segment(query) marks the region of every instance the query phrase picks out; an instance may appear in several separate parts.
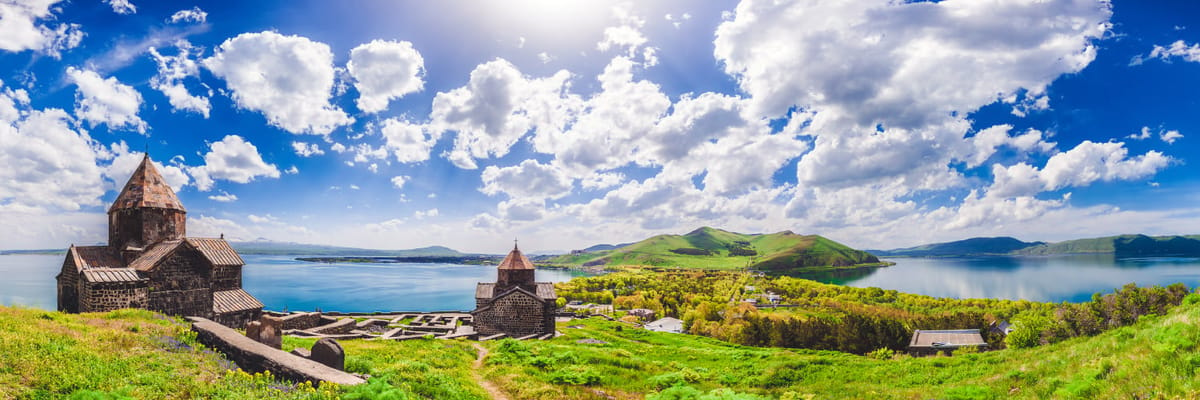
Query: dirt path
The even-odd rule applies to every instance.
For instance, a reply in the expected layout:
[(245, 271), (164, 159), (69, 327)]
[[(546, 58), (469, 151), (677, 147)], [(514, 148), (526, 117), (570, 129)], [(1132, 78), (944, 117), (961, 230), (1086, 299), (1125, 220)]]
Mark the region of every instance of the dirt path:
[(494, 400), (510, 400), (495, 384), (483, 378), (481, 372), (483, 361), (487, 356), (489, 352), (486, 348), (477, 343), (472, 343), (473, 347), (477, 350), (477, 359), (473, 362), (472, 376), (475, 381), (489, 393), (490, 397)]

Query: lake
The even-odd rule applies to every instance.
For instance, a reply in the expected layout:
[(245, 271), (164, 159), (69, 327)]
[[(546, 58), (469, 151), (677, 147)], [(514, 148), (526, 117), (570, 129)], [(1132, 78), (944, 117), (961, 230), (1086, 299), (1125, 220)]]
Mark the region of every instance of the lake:
[[(297, 261), (293, 256), (268, 256), (244, 255), (246, 265), (243, 270), (243, 287), (272, 310), (311, 311), (319, 308), (324, 311), (361, 312), (388, 311), (441, 311), (474, 309), (474, 291), (477, 282), (495, 282), (496, 266), (398, 263), (392, 264), (334, 264)], [(52, 310), (56, 308), (57, 294), (55, 277), (61, 268), (63, 255), (2, 255), (0, 261), (0, 304), (29, 306)], [(585, 275), (582, 271), (538, 269), (536, 273), (537, 281), (558, 282)]]
[[(1094, 292), (1108, 292), (1132, 281), (1140, 285), (1165, 285), (1180, 281), (1193, 288), (1200, 283), (1200, 258), (1115, 259), (1109, 254), (1042, 257), (904, 258), (888, 259), (898, 264), (890, 267), (846, 273), (835, 277), (817, 277), (821, 281), (859, 287), (876, 287), (939, 297), (1025, 299), (1035, 301), (1088, 301)], [(243, 282), (245, 288), (272, 310), (308, 311), (316, 309), (349, 312), (470, 310), (474, 308), (473, 294), (476, 282), (494, 282), (497, 273), (494, 266), (439, 264), (335, 264), (296, 261), (293, 256), (264, 256), (246, 255)], [(31, 306), (46, 309), (56, 308), (55, 277), (62, 263), (62, 255), (5, 255), (0, 257), (0, 304)], [(538, 269), (538, 281), (565, 281), (585, 273), (578, 271)]]
[(1116, 259), (1111, 255), (1068, 255), (1064, 256), (1021, 257), (910, 258), (887, 259), (897, 265), (868, 271), (863, 271), (840, 277), (824, 277), (821, 281), (859, 287), (875, 287), (939, 297), (1019, 299), (1056, 302), (1066, 301), (1077, 302), (1088, 301), (1095, 292), (1109, 292), (1133, 281), (1140, 286), (1166, 285), (1180, 281), (1194, 289), (1200, 282), (1200, 258), (1164, 258)]

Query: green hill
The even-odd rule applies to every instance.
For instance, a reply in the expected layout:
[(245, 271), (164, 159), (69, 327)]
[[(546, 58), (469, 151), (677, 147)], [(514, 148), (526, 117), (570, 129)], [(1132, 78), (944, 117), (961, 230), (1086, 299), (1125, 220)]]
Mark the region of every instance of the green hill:
[(1074, 240), (1055, 243), (1049, 243), (1018, 250), (1013, 254), (1026, 255), (1089, 254), (1114, 254), (1117, 258), (1132, 257), (1180, 256), (1193, 257), (1200, 256), (1200, 235), (1186, 236), (1160, 236), (1154, 237), (1143, 235), (1121, 235), (1108, 237)]
[(1010, 237), (994, 237), (990, 238), (973, 238), (951, 242), (930, 244), (914, 247), (881, 251), (871, 250), (872, 254), (885, 257), (929, 257), (952, 256), (987, 255), (1000, 255), (1035, 246), (1044, 245), (1044, 242), (1026, 242)]
[(703, 227), (683, 235), (659, 235), (612, 250), (564, 255), (550, 259), (546, 263), (591, 266), (646, 265), (650, 266), (716, 269), (731, 269), (748, 268), (783, 274), (823, 269), (879, 265), (880, 261), (874, 255), (848, 247), (817, 235), (798, 235), (789, 231), (770, 234), (741, 234), (708, 227)]

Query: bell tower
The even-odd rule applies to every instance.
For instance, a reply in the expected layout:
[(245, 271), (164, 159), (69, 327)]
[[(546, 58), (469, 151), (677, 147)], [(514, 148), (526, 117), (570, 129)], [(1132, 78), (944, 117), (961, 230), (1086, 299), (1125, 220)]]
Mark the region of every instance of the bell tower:
[(154, 166), (147, 153), (108, 211), (109, 221), (109, 247), (120, 252), (126, 260), (130, 261), (149, 247), (162, 241), (184, 239), (186, 232), (186, 211), (173, 191)]
[(496, 285), (496, 294), (514, 287), (520, 287), (528, 291), (535, 291), (535, 268), (528, 258), (520, 251), (514, 242), (514, 248), (498, 266), (498, 275)]

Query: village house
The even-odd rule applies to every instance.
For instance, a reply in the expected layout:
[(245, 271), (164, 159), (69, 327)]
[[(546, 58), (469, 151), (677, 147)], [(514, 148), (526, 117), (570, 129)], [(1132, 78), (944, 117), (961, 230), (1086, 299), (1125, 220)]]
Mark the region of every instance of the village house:
[(547, 282), (535, 282), (535, 268), (528, 258), (514, 245), (513, 249), (499, 265), (497, 281), (493, 283), (482, 282), (478, 283), (475, 296), (477, 308), (471, 312), (475, 331), (482, 336), (501, 334), (517, 338), (531, 336), (553, 335), (555, 331), (555, 320), (556, 296), (553, 283)]
[(186, 238), (186, 211), (174, 192), (155, 168), (150, 158), (146, 155), (109, 209), (108, 244), (99, 246), (71, 246), (68, 250), (61, 271), (57, 276), (58, 310), (66, 312), (101, 312), (124, 308), (144, 308), (172, 315), (205, 317), (230, 327), (240, 328), (261, 314), (263, 304), (242, 289), (242, 259), (223, 238)]
[(683, 321), (672, 317), (665, 317), (658, 320), (645, 324), (644, 328), (651, 331), (673, 333), (683, 333)]

